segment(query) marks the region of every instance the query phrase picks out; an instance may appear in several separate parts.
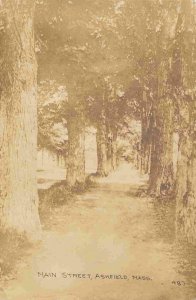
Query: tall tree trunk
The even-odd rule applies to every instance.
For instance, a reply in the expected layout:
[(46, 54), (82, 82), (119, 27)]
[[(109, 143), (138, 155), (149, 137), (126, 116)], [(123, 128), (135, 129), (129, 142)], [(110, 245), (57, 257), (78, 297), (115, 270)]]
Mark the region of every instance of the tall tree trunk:
[(82, 114), (78, 114), (77, 112), (73, 110), (70, 114), (67, 120), (68, 136), (68, 153), (67, 170), (67, 174), (66, 179), (67, 183), (70, 187), (74, 187), (77, 184), (83, 185), (85, 181), (85, 127), (84, 118)]
[(116, 170), (117, 166), (117, 134), (118, 136), (117, 127), (115, 126), (113, 126), (112, 131), (112, 169), (115, 170)]
[(145, 120), (142, 120), (142, 124), (141, 141), (141, 173), (144, 174), (148, 174), (149, 168), (149, 163), (150, 157), (149, 159), (150, 153), (150, 145), (148, 139), (149, 135), (148, 134), (147, 124), (146, 124)]
[(195, 38), (196, 34), (195, 25), (196, 24), (195, 13), (196, 8), (193, 6), (193, 2), (189, 0), (181, 0), (181, 11), (178, 18), (178, 22), (176, 30), (175, 58), (174, 63), (177, 84), (176, 85), (178, 94), (179, 120), (180, 129), (179, 132), (180, 139), (179, 144), (179, 154), (176, 185), (176, 194), (177, 206), (176, 211), (177, 231), (183, 234), (189, 242), (196, 244), (196, 129), (195, 125), (196, 115), (196, 102), (195, 83), (196, 71), (194, 66), (196, 59), (196, 42)]
[(152, 138), (153, 116), (152, 118), (152, 102), (149, 96), (148, 98), (145, 91), (143, 94), (143, 99), (141, 115), (141, 124), (142, 126), (141, 131), (142, 129), (141, 136), (141, 172), (144, 174), (148, 174), (150, 171), (151, 154)]
[(158, 197), (161, 196), (172, 195), (174, 186), (173, 149), (173, 135), (175, 122), (174, 113), (173, 92), (170, 77), (172, 72), (171, 65), (172, 57), (171, 44), (171, 40), (175, 35), (175, 30), (173, 30), (174, 17), (172, 12), (168, 11), (168, 14), (163, 16), (159, 33), (157, 33), (155, 41), (156, 45), (154, 56), (154, 64), (152, 64), (152, 72), (153, 76), (149, 75), (149, 88), (152, 100), (152, 108), (153, 124), (152, 135), (151, 158), (150, 168), (149, 187), (149, 193)]
[(20, 234), (24, 233), (31, 238), (37, 238), (40, 231), (40, 222), (38, 212), (38, 201), (36, 171), (37, 145), (37, 113), (36, 90), (36, 63), (34, 51), (34, 33), (33, 29), (34, 1), (20, 1), (2, 1), (0, 9), (4, 11), (4, 28), (1, 32), (0, 39), (1, 47), (0, 51), (1, 61), (0, 96), (0, 199), (0, 227), (3, 232), (14, 231)]
[(111, 125), (109, 124), (109, 120), (107, 120), (106, 131), (107, 147), (107, 167), (108, 173), (112, 171), (112, 136)]
[[(188, 111), (189, 119), (186, 126), (181, 131), (179, 145), (179, 151), (178, 164), (176, 184), (176, 193), (177, 207), (176, 211), (177, 213), (176, 217), (177, 223), (177, 231), (188, 239), (188, 241), (196, 244), (196, 206), (196, 137), (195, 126), (194, 122), (196, 115), (195, 113), (196, 109), (196, 101), (190, 104), (189, 102), (189, 113)], [(184, 114), (186, 110), (184, 110), (183, 113)]]
[(97, 168), (97, 175), (103, 177), (108, 175), (107, 162), (107, 141), (106, 134), (107, 136), (106, 129), (106, 125), (105, 114), (103, 110), (97, 124), (96, 143), (97, 141), (97, 163), (98, 161)]
[(108, 123), (107, 130), (107, 168), (108, 172), (112, 172), (111, 171), (116, 169), (117, 165), (117, 130), (116, 126), (109, 124)]
[(152, 152), (151, 157), (151, 164), (149, 182), (149, 193), (155, 196), (168, 195), (173, 191), (173, 156), (173, 103), (169, 98), (165, 98), (160, 100), (157, 106), (155, 114), (156, 121), (156, 125), (153, 130)]
[(171, 20), (171, 16), (164, 20), (162, 29), (157, 42), (158, 43), (157, 47), (159, 54), (157, 58), (160, 62), (156, 69), (156, 78), (153, 83), (152, 94), (152, 115), (153, 119), (152, 126), (152, 136), (151, 157), (149, 183), (149, 193), (157, 197), (162, 196), (171, 196), (174, 188), (174, 178), (173, 155), (173, 145), (174, 123), (174, 108), (172, 88), (170, 81), (171, 71), (171, 63), (172, 55), (169, 47), (170, 33), (170, 29), (167, 28)]

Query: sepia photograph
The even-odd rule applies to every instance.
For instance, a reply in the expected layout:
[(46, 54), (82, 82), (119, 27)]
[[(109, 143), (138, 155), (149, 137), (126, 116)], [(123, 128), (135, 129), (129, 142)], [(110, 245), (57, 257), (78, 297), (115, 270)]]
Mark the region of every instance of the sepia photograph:
[(196, 300), (196, 0), (0, 0), (0, 300)]

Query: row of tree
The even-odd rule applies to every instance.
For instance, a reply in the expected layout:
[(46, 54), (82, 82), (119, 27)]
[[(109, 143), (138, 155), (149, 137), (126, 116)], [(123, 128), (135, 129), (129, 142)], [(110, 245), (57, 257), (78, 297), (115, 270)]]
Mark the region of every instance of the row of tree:
[[(183, 232), (189, 240), (195, 242), (196, 218), (196, 178), (195, 174), (196, 166), (196, 130), (195, 126), (196, 114), (196, 92), (195, 88), (196, 72), (196, 8), (193, 1), (184, 0), (177, 4), (172, 3), (168, 6), (169, 1), (157, 3), (158, 7), (153, 3), (149, 14), (150, 24), (147, 17), (147, 24), (145, 24), (151, 40), (146, 40), (146, 59), (142, 67), (145, 73), (139, 80), (144, 84), (141, 115), (142, 129), (141, 154), (142, 160), (142, 169), (144, 173), (149, 173), (149, 193), (158, 197), (163, 195), (175, 197), (177, 201), (176, 210), (177, 229)], [(178, 137), (178, 152), (177, 173), (174, 172), (174, 136), (176, 133)]]

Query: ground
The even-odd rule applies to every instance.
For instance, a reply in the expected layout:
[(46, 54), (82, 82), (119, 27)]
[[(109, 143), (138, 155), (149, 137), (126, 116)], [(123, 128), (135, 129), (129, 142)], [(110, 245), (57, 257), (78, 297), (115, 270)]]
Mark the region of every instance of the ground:
[[(174, 220), (172, 208), (168, 210), (163, 204), (158, 210), (155, 201), (137, 192), (145, 186), (147, 178), (139, 174), (131, 165), (123, 163), (117, 171), (105, 178), (100, 180), (98, 185), (82, 195), (78, 195), (76, 199), (52, 210), (48, 215), (43, 224), (43, 240), (40, 246), (33, 249), (24, 263), (19, 265), (17, 278), (7, 284), (6, 289), (7, 299), (14, 300), (151, 300), (194, 300), (193, 295), (187, 277), (180, 271), (182, 259), (178, 255), (177, 250), (173, 250), (176, 242), (174, 232), (171, 228)], [(104, 278), (100, 275), (109, 275), (110, 278)]]

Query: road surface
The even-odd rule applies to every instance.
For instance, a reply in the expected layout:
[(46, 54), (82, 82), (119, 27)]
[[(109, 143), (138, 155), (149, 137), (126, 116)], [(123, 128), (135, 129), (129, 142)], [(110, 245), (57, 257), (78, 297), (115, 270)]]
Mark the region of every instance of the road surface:
[(76, 200), (51, 211), (44, 225), (43, 241), (39, 248), (33, 250), (24, 264), (18, 267), (18, 277), (8, 284), (6, 290), (8, 299), (13, 300), (150, 300), (194, 300), (194, 295), (190, 290), (188, 279), (179, 271), (182, 260), (175, 249), (175, 236), (172, 228), (174, 219), (172, 212), (156, 206), (154, 201), (144, 196), (137, 196), (137, 190), (146, 184), (146, 178), (142, 176), (132, 167), (124, 162), (119, 169), (108, 177), (100, 180), (99, 185), (83, 195), (78, 196)]

